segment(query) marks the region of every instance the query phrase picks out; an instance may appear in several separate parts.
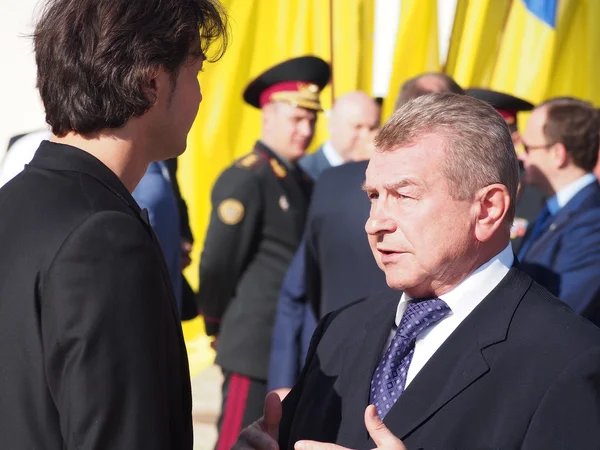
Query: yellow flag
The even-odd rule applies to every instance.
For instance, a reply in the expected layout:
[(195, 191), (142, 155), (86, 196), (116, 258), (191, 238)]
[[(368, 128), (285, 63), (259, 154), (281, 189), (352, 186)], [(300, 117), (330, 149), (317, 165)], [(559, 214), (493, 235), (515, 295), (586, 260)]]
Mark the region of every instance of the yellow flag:
[(560, 6), (556, 40), (556, 54), (546, 97), (563, 96), (567, 95), (581, 98), (590, 101), (597, 106), (600, 105), (600, 28), (597, 23), (600, 16), (600, 3), (596, 0), (565, 0)]
[(351, 91), (360, 90), (370, 93), (371, 89), (373, 49), (374, 0), (331, 0), (333, 18), (332, 23), (333, 31), (332, 36), (333, 40), (332, 51), (334, 95), (337, 97)]
[(511, 0), (458, 0), (445, 72), (464, 88), (489, 86), (490, 81), (500, 40), (509, 10)]
[(556, 32), (557, 0), (513, 0), (509, 17), (503, 36), (490, 87), (495, 90), (512, 94), (525, 99), (535, 104), (545, 99), (549, 89), (556, 51)]

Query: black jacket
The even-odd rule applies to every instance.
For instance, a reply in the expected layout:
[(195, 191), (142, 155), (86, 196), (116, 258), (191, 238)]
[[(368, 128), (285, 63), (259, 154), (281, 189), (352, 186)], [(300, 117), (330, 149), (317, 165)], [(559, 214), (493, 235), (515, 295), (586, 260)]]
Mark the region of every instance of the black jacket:
[[(464, 320), (427, 362), (385, 417), (384, 422), (392, 433), (403, 440), (408, 449), (597, 449), (600, 442), (600, 330), (574, 313), (518, 268), (513, 267), (502, 281)], [(296, 440), (305, 439), (336, 443), (354, 449), (376, 448), (364, 427), (364, 412), (369, 400), (370, 381), (392, 327), (399, 299), (398, 294), (369, 298), (327, 315), (316, 330), (304, 369), (296, 385), (283, 403), (283, 419), (280, 426), (280, 449), (292, 449)]]
[(53, 450), (76, 449), (192, 449), (191, 397), (187, 357), (171, 285), (162, 254), (147, 219), (117, 176), (94, 157), (76, 148), (44, 141), (26, 169), (0, 190), (0, 447), (14, 450), (37, 449)]

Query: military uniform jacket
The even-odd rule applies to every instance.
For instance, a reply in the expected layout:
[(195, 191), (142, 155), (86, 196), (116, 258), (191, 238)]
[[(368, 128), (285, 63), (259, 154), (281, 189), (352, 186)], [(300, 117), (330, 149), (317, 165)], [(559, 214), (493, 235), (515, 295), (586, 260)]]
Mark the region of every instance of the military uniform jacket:
[(266, 379), (277, 300), (284, 276), (302, 237), (312, 184), (308, 176), (298, 168), (288, 168), (276, 154), (258, 141), (253, 151), (224, 171), (214, 185), (211, 199), (213, 208), (201, 258), (199, 300), (203, 310), (208, 335), (219, 335), (216, 363), (224, 369), (262, 380)]
[(35, 449), (54, 450), (89, 449), (132, 450), (191, 450), (193, 445), (192, 410), (188, 362), (172, 288), (162, 253), (145, 214), (115, 174), (92, 155), (73, 147), (43, 141), (32, 161), (24, 171), (0, 189), (0, 420), (0, 448), (15, 450)]

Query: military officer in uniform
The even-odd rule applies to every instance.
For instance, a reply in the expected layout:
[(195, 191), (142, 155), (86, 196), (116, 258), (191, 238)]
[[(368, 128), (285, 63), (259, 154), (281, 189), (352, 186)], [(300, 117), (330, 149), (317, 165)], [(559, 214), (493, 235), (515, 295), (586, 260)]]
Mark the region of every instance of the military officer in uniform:
[[(520, 98), (504, 93), (486, 89), (471, 88), (466, 90), (467, 94), (491, 104), (504, 118), (511, 132), (513, 143), (516, 149), (520, 149), (521, 139), (518, 131), (517, 114), (520, 112), (531, 111), (534, 107), (534, 105)], [(516, 205), (516, 212), (515, 217), (511, 231), (511, 240), (513, 249), (516, 253), (521, 246), (522, 240), (527, 230), (529, 224), (533, 223), (545, 202), (545, 197), (542, 191), (536, 187), (525, 184), (521, 184)], [(521, 178), (523, 174), (523, 167), (520, 161)]]
[(251, 153), (241, 158), (223, 172), (214, 185), (211, 199), (213, 208), (201, 258), (199, 295), (208, 334), (216, 338), (217, 364), (221, 366), (224, 376), (222, 409), (219, 424), (219, 438), (217, 449), (230, 449), (241, 429), (261, 417), (266, 388), (268, 364), (277, 299), (286, 270), (301, 240), (312, 187), (311, 179), (295, 164), (307, 149), (313, 137), (317, 115), (321, 109), (319, 94), (330, 80), (330, 66), (324, 61), (311, 55), (286, 61), (266, 71), (248, 85), (244, 93), (244, 101), (262, 111), (262, 134)]

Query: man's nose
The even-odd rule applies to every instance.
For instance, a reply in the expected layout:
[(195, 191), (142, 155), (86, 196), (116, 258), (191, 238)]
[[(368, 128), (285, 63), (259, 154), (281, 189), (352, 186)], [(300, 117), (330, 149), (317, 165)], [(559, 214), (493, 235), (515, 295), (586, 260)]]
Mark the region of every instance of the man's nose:
[(371, 213), (365, 225), (365, 231), (370, 235), (376, 235), (384, 233), (390, 233), (395, 231), (396, 227), (395, 221), (380, 208), (372, 208)]

